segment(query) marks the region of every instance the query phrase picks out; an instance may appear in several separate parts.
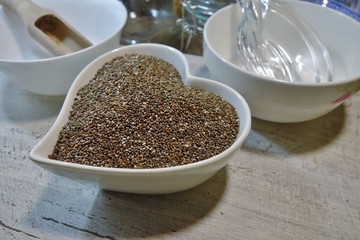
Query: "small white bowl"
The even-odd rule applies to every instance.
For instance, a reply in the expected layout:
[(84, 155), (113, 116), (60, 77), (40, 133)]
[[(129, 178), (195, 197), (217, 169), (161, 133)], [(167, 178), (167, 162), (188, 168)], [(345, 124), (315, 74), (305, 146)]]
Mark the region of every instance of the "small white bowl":
[(34, 2), (40, 6), (54, 10), (58, 14), (72, 25), (90, 41), (94, 44), (90, 47), (67, 55), (55, 57), (51, 55), (32, 38), (19, 18), (12, 11), (0, 6), (0, 71), (5, 78), (15, 82), (22, 88), (35, 93), (47, 95), (65, 95), (76, 77), (83, 68), (93, 60), (99, 56), (109, 51), (119, 47), (121, 34), (121, 31), (125, 24), (127, 19), (127, 11), (121, 1), (115, 0), (64, 0), (60, 1), (54, 0), (34, 0)]
[[(237, 52), (236, 35), (238, 27), (242, 14), (237, 4), (231, 5), (220, 10), (210, 17), (204, 28), (204, 56), (205, 62), (213, 78), (232, 87), (244, 96), (250, 107), (253, 116), (265, 120), (277, 122), (299, 122), (313, 119), (329, 112), (338, 106), (345, 100), (360, 89), (360, 23), (348, 16), (335, 10), (312, 3), (300, 1), (288, 1), (284, 0), (280, 3), (286, 5), (307, 22), (327, 48), (333, 65), (333, 81), (326, 83), (300, 82), (287, 82), (259, 76), (242, 70), (235, 62)], [(294, 41), (293, 36), (289, 34), (278, 24), (273, 25), (267, 21), (268, 26), (274, 26), (264, 30), (270, 37), (276, 40), (276, 36), (270, 36), (280, 31), (287, 35), (290, 45)]]
[[(62, 109), (56, 121), (44, 138), (40, 141), (30, 153), (30, 157), (35, 163), (48, 170), (56, 174), (73, 179), (89, 181), (96, 183), (103, 189), (117, 191), (134, 193), (155, 194), (176, 192), (186, 190), (201, 184), (212, 176), (224, 166), (241, 146), (250, 131), (251, 125), (251, 114), (248, 106), (246, 102), (238, 92), (227, 86), (218, 82), (202, 78), (191, 76), (189, 73), (188, 64), (183, 54), (179, 51), (168, 46), (156, 44), (137, 44), (123, 47), (108, 53), (98, 58), (87, 66), (78, 76), (74, 82), (66, 98)], [(240, 122), (239, 132), (236, 140), (227, 150), (211, 158), (195, 163), (179, 166), (165, 168), (149, 169), (131, 169), (96, 167), (64, 162), (50, 159), (48, 157), (52, 152), (60, 131), (68, 120), (69, 113), (75, 97), (79, 89), (86, 84), (92, 79), (99, 68), (112, 59), (118, 56), (122, 56), (133, 53), (144, 54), (158, 57), (172, 64), (179, 72), (184, 83), (191, 87), (197, 87), (216, 94), (220, 96), (234, 106), (237, 112)]]

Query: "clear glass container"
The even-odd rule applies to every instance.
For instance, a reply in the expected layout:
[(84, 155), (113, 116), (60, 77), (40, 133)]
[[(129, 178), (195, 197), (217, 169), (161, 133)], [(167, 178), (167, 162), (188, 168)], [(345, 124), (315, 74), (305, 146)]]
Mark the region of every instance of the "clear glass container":
[(178, 19), (178, 24), (182, 27), (180, 48), (183, 52), (200, 55), (202, 54), (202, 49), (203, 29), (206, 22), (209, 17), (218, 10), (232, 3), (237, 2), (234, 0), (181, 0), (182, 8), (182, 14), (180, 19)]
[(178, 48), (180, 44), (180, 37), (181, 27), (176, 23), (177, 19), (172, 0), (121, 0), (128, 12), (128, 19), (126, 24), (123, 29), (120, 44), (126, 45), (140, 43), (146, 43), (150, 42), (155, 43), (160, 43)]
[[(242, 19), (239, 24), (237, 43), (238, 45), (238, 65), (246, 71), (251, 72), (266, 77), (291, 82), (304, 82), (319, 83), (332, 81), (332, 63), (326, 47), (307, 23), (293, 11), (288, 8), (276, 0), (238, 0), (238, 4), (242, 11)], [(282, 32), (276, 30), (278, 29), (285, 30)], [(271, 28), (271, 35), (268, 34)]]

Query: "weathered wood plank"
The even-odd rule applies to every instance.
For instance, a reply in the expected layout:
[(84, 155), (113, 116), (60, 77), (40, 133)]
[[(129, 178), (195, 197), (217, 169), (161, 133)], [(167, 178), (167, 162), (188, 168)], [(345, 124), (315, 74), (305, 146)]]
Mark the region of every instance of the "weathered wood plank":
[[(44, 97), (31, 94), (20, 89), (12, 83), (4, 80), (0, 77), (0, 239), (121, 239), (125, 238), (178, 239), (310, 239), (344, 239), (353, 240), (360, 239), (360, 138), (359, 134), (360, 112), (360, 95), (358, 94), (341, 106), (324, 117), (304, 123), (288, 124), (272, 123), (254, 119), (251, 133), (243, 147), (229, 165), (204, 184), (194, 189), (180, 193), (159, 196), (130, 194), (102, 191), (91, 185), (78, 183), (53, 175), (38, 167), (29, 160), (28, 153), (46, 132), (54, 121), (62, 105), (63, 97)], [(191, 71), (196, 75), (208, 77), (209, 75), (202, 58), (195, 56), (187, 56), (190, 62)]]

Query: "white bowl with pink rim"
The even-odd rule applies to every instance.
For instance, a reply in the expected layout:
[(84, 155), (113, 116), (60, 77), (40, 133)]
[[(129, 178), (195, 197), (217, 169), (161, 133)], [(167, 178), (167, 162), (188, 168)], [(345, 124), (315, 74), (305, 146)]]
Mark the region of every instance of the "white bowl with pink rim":
[[(260, 119), (277, 122), (299, 122), (313, 119), (325, 115), (340, 105), (360, 89), (360, 23), (354, 19), (338, 11), (312, 3), (301, 1), (282, 0), (278, 3), (285, 5), (295, 13), (307, 23), (323, 43), (329, 52), (333, 67), (333, 78), (331, 82), (316, 83), (311, 81), (297, 82), (290, 82), (264, 77), (242, 70), (235, 62), (237, 52), (236, 35), (238, 27), (242, 14), (238, 5), (234, 4), (220, 10), (209, 18), (204, 29), (204, 59), (212, 78), (233, 88), (243, 95), (250, 107), (253, 116)], [(281, 23), (273, 24), (267, 24), (274, 27), (263, 30), (271, 37), (275, 28), (283, 32), (288, 39), (289, 47), (294, 40), (293, 36), (283, 29)]]

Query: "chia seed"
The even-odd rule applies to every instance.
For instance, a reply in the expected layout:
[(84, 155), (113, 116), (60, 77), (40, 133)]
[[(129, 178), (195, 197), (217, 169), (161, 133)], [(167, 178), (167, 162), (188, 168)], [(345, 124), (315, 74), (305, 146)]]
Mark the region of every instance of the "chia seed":
[(156, 57), (138, 54), (117, 57), (103, 65), (89, 82), (79, 90), (73, 104), (68, 121), (61, 131), (53, 151), (49, 158), (67, 162), (103, 167), (120, 168), (161, 168), (182, 165), (197, 162), (214, 156), (224, 151), (234, 142), (237, 136), (239, 127), (239, 121), (234, 107), (217, 95), (195, 88), (190, 88), (184, 85), (178, 72), (172, 65)]

